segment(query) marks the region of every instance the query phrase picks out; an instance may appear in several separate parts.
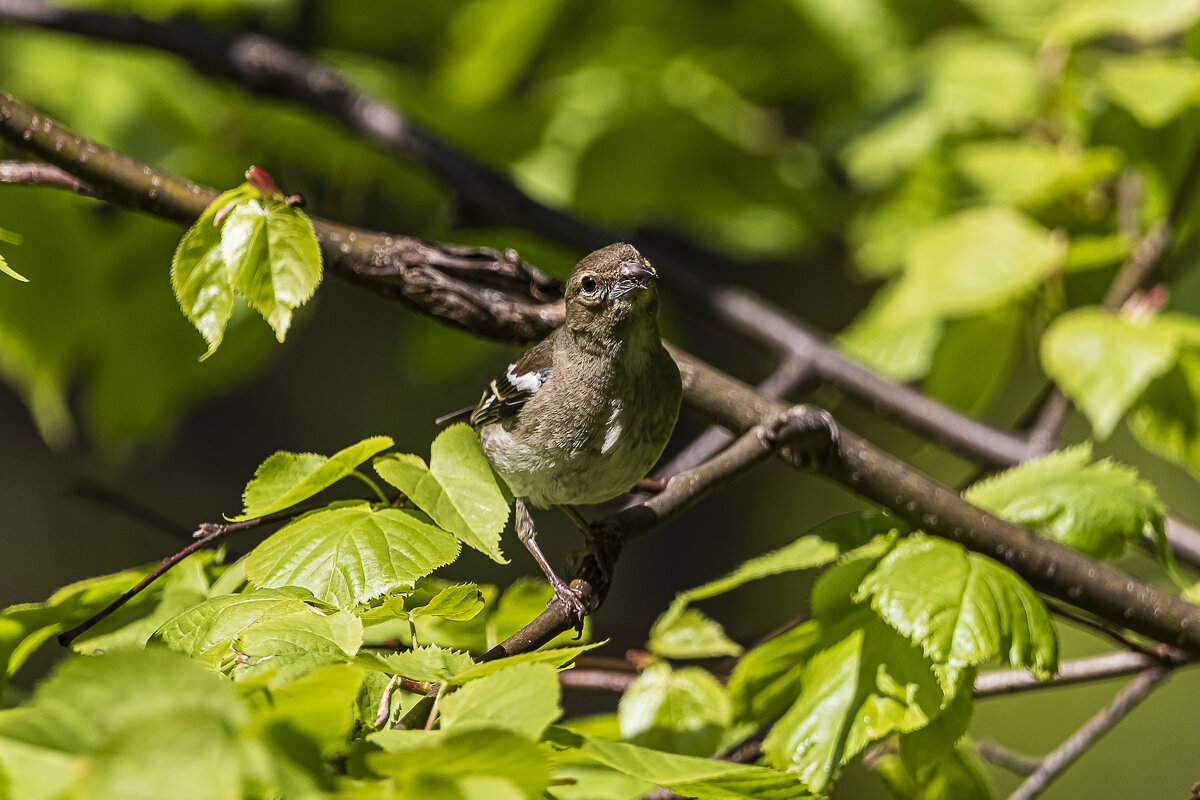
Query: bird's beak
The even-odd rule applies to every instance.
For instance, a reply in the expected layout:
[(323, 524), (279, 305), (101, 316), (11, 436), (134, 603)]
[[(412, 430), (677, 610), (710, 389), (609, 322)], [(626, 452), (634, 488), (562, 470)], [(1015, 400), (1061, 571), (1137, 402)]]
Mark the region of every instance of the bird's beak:
[(621, 264), (619, 271), (619, 278), (612, 296), (619, 297), (633, 290), (651, 286), (657, 279), (657, 274), (653, 267), (647, 262), (629, 261)]

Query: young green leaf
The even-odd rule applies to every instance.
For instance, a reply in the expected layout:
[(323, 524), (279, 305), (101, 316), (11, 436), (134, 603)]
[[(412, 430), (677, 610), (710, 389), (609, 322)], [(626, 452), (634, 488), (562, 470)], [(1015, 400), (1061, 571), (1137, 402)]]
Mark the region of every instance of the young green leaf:
[(920, 646), (933, 661), (956, 669), (973, 666), (989, 660), (999, 660), (1015, 668), (1024, 668), (1045, 679), (1057, 672), (1057, 640), (1047, 611), (1035, 593), (1009, 569), (981, 555), (969, 552), (956, 544), (931, 537), (913, 536), (899, 543), (862, 582), (854, 600), (868, 602), (889, 625)]
[(155, 635), (170, 647), (213, 667), (228, 664), (236, 652), (261, 658), (293, 651), (295, 646), (303, 645), (305, 652), (320, 657), (324, 663), (346, 660), (358, 651), (362, 640), (362, 625), (352, 614), (323, 607), (304, 589), (290, 587), (281, 589), (267, 589), (213, 598), (193, 607), (165, 623)]
[(1098, 438), (1107, 439), (1119, 420), (1153, 380), (1165, 372), (1175, 361), (1182, 334), (1186, 332), (1183, 322), (1191, 319), (1181, 315), (1164, 315), (1136, 320), (1095, 307), (1076, 309), (1063, 315), (1053, 322), (1041, 340), (1041, 359), (1046, 372), (1087, 416)]
[(962, 316), (983, 312), (1025, 295), (1061, 266), (1067, 242), (1018, 211), (1005, 207), (971, 209), (945, 218), (927, 228), (912, 241), (906, 260), (905, 271), (896, 290), (896, 304), (911, 311), (914, 318), (933, 316)]
[(269, 740), (272, 729), (286, 728), (289, 736), (301, 733), (308, 742), (317, 743), (324, 757), (329, 758), (343, 751), (356, 722), (355, 703), (364, 683), (365, 673), (362, 667), (349, 662), (327, 665), (251, 698), (262, 705), (255, 708), (250, 730)]
[(28, 278), (20, 274), (9, 265), (2, 255), (0, 255), (0, 273), (5, 274), (14, 279), (21, 282), (28, 282)]
[(1101, 85), (1110, 99), (1127, 110), (1142, 125), (1149, 128), (1160, 127), (1179, 115), (1184, 109), (1195, 103), (1200, 95), (1200, 64), (1191, 59), (1168, 56), (1156, 53), (1139, 53), (1130, 55), (1109, 55), (1104, 58), (1098, 73)]
[(805, 664), (820, 644), (821, 629), (816, 621), (808, 621), (750, 650), (738, 660), (729, 678), (728, 689), (734, 712), (735, 719), (763, 724), (783, 713), (799, 694)]
[(1055, 540), (1092, 558), (1107, 559), (1119, 556), (1128, 544), (1146, 535), (1160, 542), (1165, 536), (1162, 504), (1152, 485), (1139, 479), (1135, 470), (1106, 460), (1090, 464), (1091, 447), (1085, 443), (1024, 464), (973, 485), (964, 494), (965, 499), (1012, 522), (1028, 526), (1041, 535)]
[(845, 553), (866, 544), (875, 538), (908, 531), (907, 524), (885, 511), (864, 511), (842, 515), (826, 521), (785, 547), (748, 560), (724, 577), (681, 593), (682, 597), (689, 601), (705, 599), (730, 591), (749, 582), (774, 575), (824, 566), (833, 562)]
[(467, 653), (439, 647), (435, 645), (427, 645), (416, 649), (387, 654), (374, 652), (360, 654), (358, 662), (363, 666), (376, 671), (381, 671), (402, 676), (413, 680), (427, 682), (447, 682), (475, 666), (475, 662)]
[(478, 615), (484, 608), (484, 597), (476, 584), (453, 584), (442, 589), (422, 604), (415, 604), (410, 607), (409, 616), (413, 618), (425, 616), (432, 616), (454, 621), (468, 621)]
[(267, 320), (280, 342), (284, 341), (291, 319), (292, 311), (310, 299), (321, 279), (321, 253), (312, 224), (301, 210), (287, 205), (284, 201), (251, 198), (236, 204), (222, 224), (220, 247), (221, 257), (227, 267), (229, 285)]
[(582, 653), (605, 644), (607, 640), (599, 642), (569, 647), (552, 648), (526, 652), (502, 658), (482, 662), (449, 678), (449, 682), (459, 684), (465, 683), (479, 679), (518, 664), (547, 664), (554, 667), (562, 667), (575, 659)]
[(459, 551), (458, 541), (447, 532), (423, 522), (408, 512), (391, 508), (375, 509), (364, 503), (315, 512), (299, 518), (275, 533), (257, 546), (246, 561), (246, 577), (259, 588), (306, 587), (319, 599), (347, 609), (407, 585), (455, 559)]
[(546, 728), (561, 716), (560, 698), (561, 694), (557, 670), (549, 664), (526, 663), (510, 666), (493, 674), (471, 682), (441, 699), (442, 729), (452, 731), (485, 728), (508, 730), (534, 740), (539, 739)]
[(413, 454), (395, 454), (376, 459), (374, 468), (383, 478), (401, 491), (440, 526), (453, 533), (465, 543), (501, 563), (507, 563), (499, 548), (500, 535), (507, 523), (509, 508), (505, 494), (489, 464), (474, 431), (464, 423), (446, 428), (433, 442), (429, 465)]
[(638, 676), (621, 698), (618, 713), (622, 738), (640, 746), (680, 754), (707, 757), (713, 754), (732, 718), (730, 702), (723, 688), (709, 672), (694, 666), (673, 670), (669, 664), (661, 662), (649, 667)]
[(720, 624), (696, 609), (688, 608), (686, 596), (681, 594), (663, 614), (653, 623), (647, 647), (650, 651), (663, 658), (686, 659), (741, 655), (742, 647), (728, 638)]
[[(430, 796), (430, 790), (447, 789), (434, 796), (441, 798), (536, 798), (541, 797), (550, 780), (549, 764), (541, 749), (531, 740), (506, 730), (492, 729), (469, 729), (416, 737), (399, 750), (367, 753), (366, 762), (371, 771), (388, 779), (389, 790), (384, 796), (400, 798)], [(482, 784), (487, 790), (473, 793), (469, 789), (480, 778), (493, 779)], [(377, 742), (396, 741), (396, 737), (378, 737)]]
[(808, 800), (813, 797), (793, 776), (768, 768), (663, 752), (602, 738), (576, 734), (556, 727), (547, 736), (558, 747), (568, 748), (560, 756), (574, 760), (582, 758), (607, 766), (629, 776), (643, 780), (696, 800)]
[(1129, 427), (1140, 443), (1148, 449), (1184, 466), (1194, 475), (1200, 475), (1200, 352), (1193, 348), (1185, 348), (1180, 351), (1175, 365), (1148, 386), (1130, 412), (1128, 420)]
[(235, 517), (235, 521), (255, 518), (283, 510), (299, 503), (355, 472), (356, 467), (368, 458), (393, 445), (393, 440), (385, 435), (367, 438), (328, 457), (310, 453), (276, 452), (259, 465), (252, 480), (246, 486), (243, 497), (245, 507), (242, 515)]
[(807, 662), (801, 682), (802, 689), (794, 704), (772, 728), (763, 742), (763, 750), (774, 767), (792, 772), (814, 793), (826, 794), (840, 768), (861, 753), (868, 745), (893, 733), (905, 733), (922, 727), (938, 714), (944, 699), (931, 664), (919, 649), (882, 622), (871, 610), (864, 607), (856, 610), (825, 631), (826, 645)]
[(218, 213), (234, 204), (245, 201), (254, 196), (254, 190), (244, 184), (222, 194), (211, 203), (181, 239), (172, 259), (171, 274), (172, 287), (180, 307), (187, 319), (195, 325), (208, 344), (208, 351), (200, 358), (205, 359), (214, 353), (221, 343), (227, 323), (232, 315), (234, 296), (221, 250), (221, 232), (217, 218)]

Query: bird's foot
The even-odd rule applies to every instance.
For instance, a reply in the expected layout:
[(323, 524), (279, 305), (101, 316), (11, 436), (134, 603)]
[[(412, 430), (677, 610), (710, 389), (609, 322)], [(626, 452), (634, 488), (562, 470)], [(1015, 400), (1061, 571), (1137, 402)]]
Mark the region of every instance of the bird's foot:
[(589, 610), (587, 598), (583, 592), (574, 588), (555, 576), (550, 582), (555, 598), (551, 600), (548, 606), (553, 603), (555, 599), (563, 605), (569, 617), (574, 623), (574, 628), (581, 633), (584, 619)]

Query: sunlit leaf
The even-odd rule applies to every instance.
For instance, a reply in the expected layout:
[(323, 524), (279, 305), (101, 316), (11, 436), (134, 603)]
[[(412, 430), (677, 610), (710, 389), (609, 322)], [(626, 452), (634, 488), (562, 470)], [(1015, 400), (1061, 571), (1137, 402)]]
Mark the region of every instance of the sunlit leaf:
[(535, 743), (527, 738), (505, 730), (481, 728), (415, 738), (419, 744), (401, 749), (367, 754), (366, 761), (372, 771), (388, 779), (395, 788), (394, 797), (425, 797), (430, 789), (445, 785), (462, 789), (463, 781), (476, 776), (494, 777), (509, 783), (521, 793), (516, 796), (540, 797), (550, 780), (549, 766), (545, 756)]
[(855, 599), (869, 602), (888, 624), (920, 646), (933, 661), (958, 669), (995, 659), (1047, 679), (1057, 671), (1057, 639), (1047, 611), (1035, 593), (1008, 568), (948, 541), (915, 535), (899, 543), (862, 582)]
[(508, 563), (499, 550), (499, 539), (508, 518), (508, 502), (482, 450), (476, 433), (466, 424), (457, 424), (445, 429), (433, 442), (429, 467), (419, 457), (409, 454), (390, 455), (376, 460), (374, 469), (387, 481), (398, 488), (439, 525), (453, 533), (464, 542), (500, 563)]
[(347, 609), (404, 586), (454, 560), (458, 556), (459, 544), (451, 534), (421, 521), (408, 512), (392, 508), (374, 509), (365, 502), (311, 513), (290, 523), (257, 546), (246, 561), (246, 576), (253, 584), (261, 588), (296, 586), (307, 588), (319, 599)]
[(1021, 524), (1093, 558), (1102, 559), (1114, 558), (1124, 552), (1126, 545), (1144, 535), (1161, 540), (1164, 536), (1163, 506), (1152, 485), (1139, 479), (1134, 469), (1107, 460), (1091, 463), (1090, 445), (1080, 445), (1016, 467), (972, 486), (963, 494), (967, 500), (1012, 522)]
[(742, 647), (727, 637), (721, 625), (696, 609), (687, 607), (687, 598), (681, 594), (672, 604), (653, 624), (647, 646), (650, 651), (662, 657), (681, 659), (741, 655)]
[(612, 740), (575, 734), (554, 728), (548, 738), (558, 746), (571, 748), (562, 754), (573, 758), (580, 757), (608, 766), (625, 774), (660, 786), (687, 797), (703, 800), (805, 800), (813, 796), (794, 777), (768, 768), (712, 759), (666, 753)]
[(1041, 357), (1044, 369), (1087, 416), (1098, 438), (1107, 438), (1121, 418), (1154, 378), (1164, 373), (1174, 362), (1181, 337), (1179, 326), (1171, 323), (1171, 318), (1182, 319), (1184, 315), (1163, 315), (1136, 320), (1094, 306), (1069, 312), (1057, 318), (1041, 340)]
[(1157, 54), (1145, 53), (1130, 55), (1112, 55), (1107, 57), (1101, 66), (1099, 77), (1105, 91), (1114, 102), (1128, 110), (1142, 125), (1153, 128), (1164, 125), (1197, 100), (1200, 93), (1200, 64), (1190, 59), (1169, 57)]
[(685, 755), (710, 756), (714, 753), (725, 729), (731, 722), (731, 706), (724, 689), (708, 671), (695, 667), (673, 670), (669, 664), (660, 662), (649, 667), (640, 674), (622, 696), (618, 711), (622, 739), (644, 747)]
[(392, 438), (385, 436), (375, 436), (363, 440), (340, 451), (329, 457), (311, 453), (276, 452), (259, 465), (253, 479), (247, 484), (243, 496), (245, 506), (243, 514), (233, 519), (242, 520), (262, 516), (282, 510), (305, 500), (338, 481), (352, 474), (357, 466), (367, 459), (392, 445)]
[(364, 653), (359, 660), (367, 668), (384, 671), (422, 682), (441, 682), (450, 680), (475, 666), (474, 660), (465, 652), (442, 648), (435, 645), (428, 645), (417, 648), (393, 653), (382, 653), (378, 652)]
[(917, 647), (879, 620), (871, 610), (863, 607), (825, 632), (829, 644), (812, 656), (805, 667), (799, 695), (794, 704), (772, 728), (763, 743), (764, 752), (774, 767), (792, 772), (813, 792), (825, 793), (842, 766), (860, 754), (870, 744), (896, 732), (903, 733), (925, 726), (938, 712), (944, 699), (930, 662)]
[(736, 718), (749, 720), (762, 724), (779, 715), (795, 700), (799, 693), (805, 665), (820, 644), (821, 630), (816, 621), (809, 621), (770, 639), (746, 652), (737, 662), (729, 678), (728, 688)]
[(470, 682), (443, 698), (440, 704), (443, 730), (456, 731), (480, 728), (491, 728), (508, 730), (535, 740), (539, 739), (546, 728), (561, 716), (562, 710), (559, 704), (561, 692), (556, 669), (549, 664), (526, 663), (513, 665), (482, 678)]

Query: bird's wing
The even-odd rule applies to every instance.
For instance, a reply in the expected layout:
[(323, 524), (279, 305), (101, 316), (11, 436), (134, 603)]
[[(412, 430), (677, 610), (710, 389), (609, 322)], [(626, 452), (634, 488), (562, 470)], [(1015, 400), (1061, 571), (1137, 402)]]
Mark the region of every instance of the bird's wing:
[(476, 429), (515, 415), (525, 404), (549, 379), (551, 372), (554, 333), (530, 349), (491, 382), (471, 414), (469, 423)]

